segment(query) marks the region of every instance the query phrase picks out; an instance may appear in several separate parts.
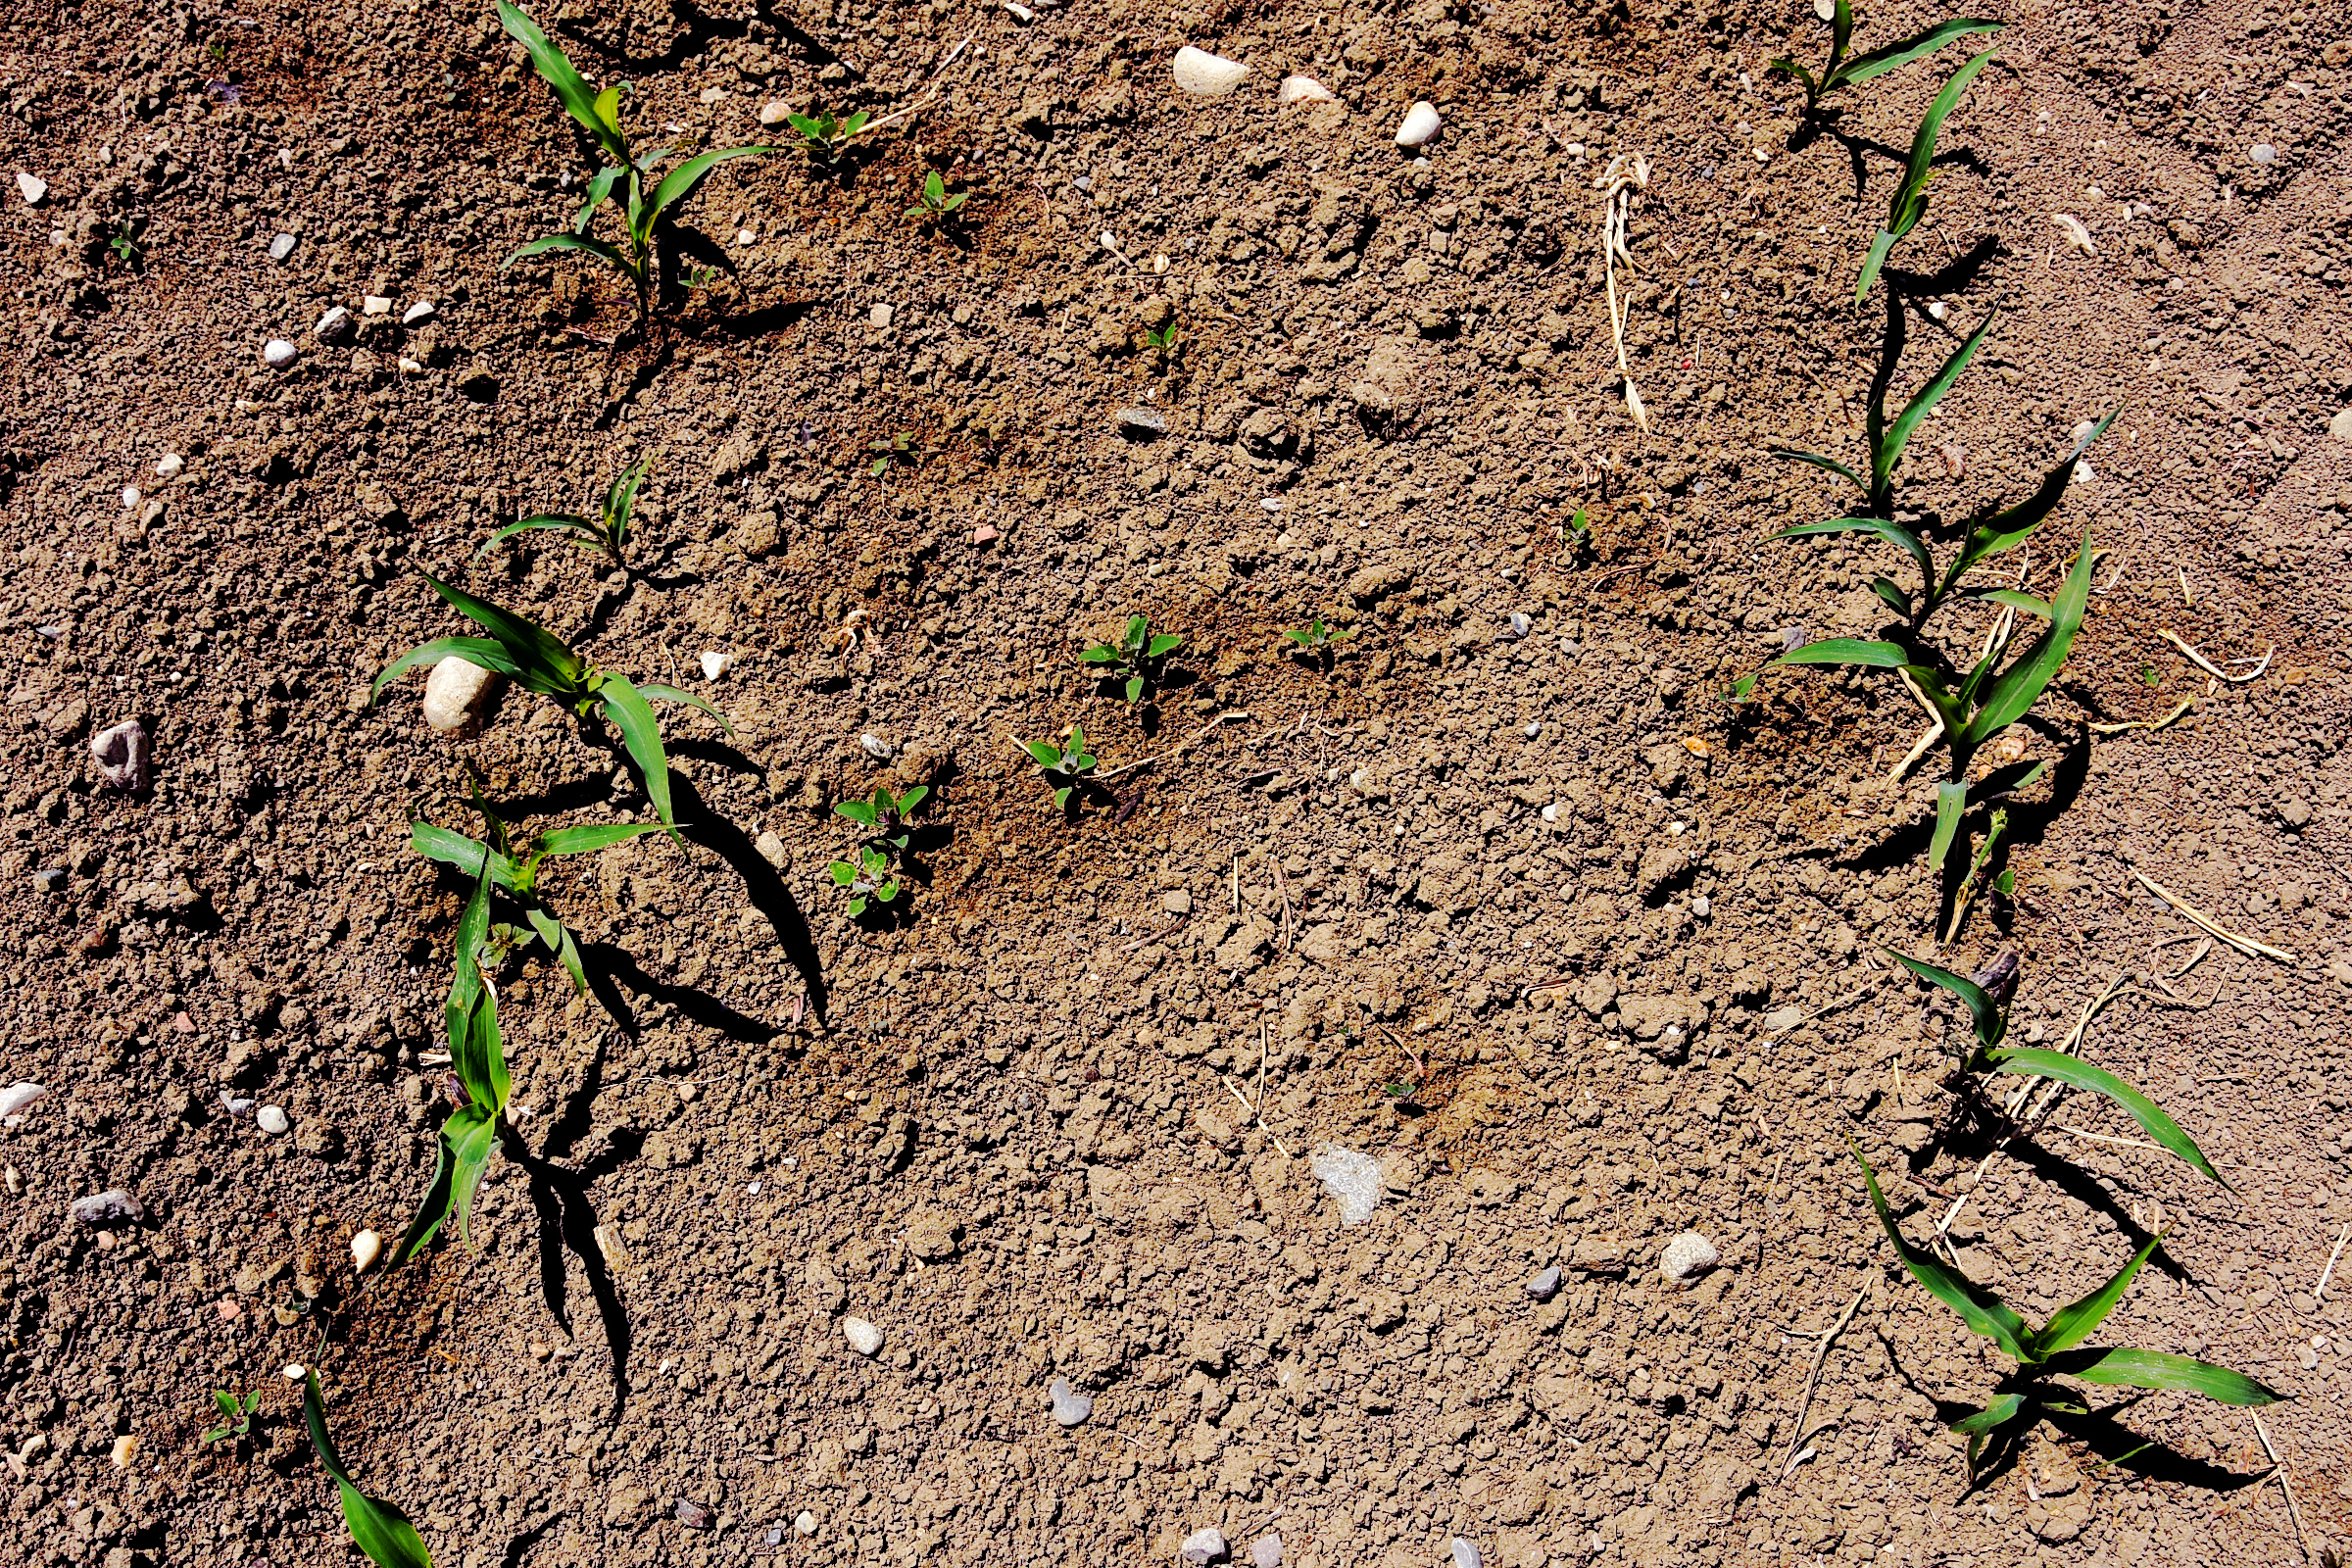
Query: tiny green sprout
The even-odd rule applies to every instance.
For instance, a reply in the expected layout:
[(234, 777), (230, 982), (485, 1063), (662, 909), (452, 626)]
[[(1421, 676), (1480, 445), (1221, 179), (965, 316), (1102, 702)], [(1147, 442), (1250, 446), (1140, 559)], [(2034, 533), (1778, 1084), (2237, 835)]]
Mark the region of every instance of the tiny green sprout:
[(883, 476), (896, 462), (911, 466), (920, 464), (921, 451), (914, 446), (912, 432), (898, 431), (887, 437), (870, 442), (867, 449), (874, 455), (869, 466), (869, 476), (878, 477)]
[(1853, 85), (1913, 62), (1963, 36), (2000, 30), (2003, 23), (1974, 19), (1952, 19), (1938, 24), (1919, 33), (1868, 53), (1849, 57), (1846, 52), (1856, 23), (1848, 0), (1837, 0), (1832, 18), (1832, 50), (1818, 77), (1788, 57), (1778, 57), (1767, 63), (1766, 72), (1792, 76), (1806, 93), (1806, 113), (1811, 114), (1824, 96), (1840, 87)]
[(2138, 680), (2149, 689), (2156, 689), (2161, 683), (2162, 677), (2160, 672), (2153, 664), (2143, 663), (2137, 671)]
[(1337, 645), (1356, 636), (1356, 628), (1333, 629), (1318, 616), (1301, 627), (1285, 629), (1279, 634), (1296, 646), (1287, 652), (1316, 657), (1328, 658)]
[(1753, 692), (1761, 674), (1760, 669), (1739, 677), (1726, 684), (1717, 694), (1718, 700), (1732, 706), (1742, 705), (1751, 700)]
[(1970, 84), (1997, 51), (1988, 50), (1972, 58), (1949, 78), (1930, 107), (1914, 136), (1904, 173), (1890, 199), (1887, 220), (1874, 239), (1859, 275), (1854, 298), (1857, 305), (1866, 297), (1894, 244), (1909, 233), (1923, 218), (1928, 206), (1928, 187), (1934, 175), (1934, 154), (1940, 127)]
[(851, 894), (846, 912), (854, 919), (866, 911), (869, 900), (884, 904), (894, 901), (901, 890), (901, 882), (892, 870), (890, 858), (883, 851), (871, 846), (862, 846), (857, 852), (857, 864), (839, 860), (830, 861), (828, 869), (833, 882)]
[(231, 1391), (214, 1390), (213, 1399), (225, 1424), (204, 1431), (200, 1436), (201, 1443), (212, 1444), (232, 1438), (242, 1441), (250, 1438), (255, 1414), (261, 1399), (261, 1391), (257, 1388), (241, 1400)]
[(2000, 897), (2005, 900), (2013, 900), (2015, 895), (2015, 873), (2013, 869), (2004, 869), (1994, 878), (1993, 886)]
[(832, 882), (850, 893), (847, 913), (854, 919), (865, 913), (869, 901), (888, 905), (897, 899), (904, 883), (904, 862), (912, 835), (907, 820), (930, 793), (928, 786), (915, 786), (898, 795), (878, 785), (869, 800), (840, 802), (834, 807), (835, 813), (866, 829), (867, 839), (855, 851), (855, 861), (836, 859), (827, 866)]
[[(586, 181), (584, 202), (567, 230), (533, 240), (509, 256), (500, 270), (521, 259), (557, 252), (577, 253), (605, 263), (628, 279), (634, 290), (640, 331), (652, 321), (658, 276), (656, 247), (675, 210), (690, 197), (716, 164), (777, 150), (761, 144), (710, 150), (687, 159), (657, 179), (654, 169), (675, 150), (664, 146), (634, 155), (617, 114), (622, 83), (593, 92), (566, 56), (525, 12), (509, 0), (498, 0), (498, 13), (503, 28), (525, 48), (533, 67), (609, 162)], [(597, 214), (610, 201), (622, 215), (622, 238), (616, 245), (587, 232)]]
[(376, 1568), (431, 1568), (431, 1557), (416, 1528), (396, 1505), (364, 1494), (351, 1479), (324, 1424), (322, 1397), (315, 1371), (290, 1365), (286, 1376), (302, 1378), (304, 1413), (313, 1446), (322, 1468), (337, 1484), (342, 1510), (351, 1539)]
[(1023, 749), (1042, 770), (1053, 789), (1055, 807), (1066, 811), (1073, 794), (1090, 785), (1097, 760), (1088, 750), (1082, 726), (1073, 723), (1067, 743), (1060, 745), (1045, 742), (1022, 742)]
[(134, 237), (128, 220), (118, 223), (114, 235), (107, 242), (107, 247), (125, 268), (136, 269), (143, 257), (142, 250)]
[(1183, 638), (1174, 634), (1151, 634), (1145, 614), (1131, 616), (1117, 642), (1092, 645), (1079, 654), (1080, 662), (1097, 667), (1100, 678), (1106, 680), (1124, 679), (1125, 700), (1131, 704), (1140, 700), (1147, 686), (1157, 686), (1164, 659), (1182, 646)]
[(795, 145), (815, 163), (829, 168), (839, 162), (858, 135), (866, 129), (871, 117), (870, 112), (858, 111), (843, 119), (829, 110), (808, 115), (787, 114), (786, 122), (795, 136)]
[(609, 486), (600, 504), (599, 514), (594, 520), (573, 514), (537, 514), (500, 528), (491, 535), (476, 552), (483, 555), (500, 542), (529, 531), (555, 530), (566, 533), (584, 547), (599, 550), (616, 566), (627, 569), (625, 551), (636, 498), (650, 466), (644, 460), (628, 467)]
[(906, 210), (905, 217), (937, 226), (945, 224), (956, 216), (969, 200), (969, 192), (948, 193), (942, 174), (935, 170), (929, 172), (918, 192), (916, 203)]
[(2014, 955), (2006, 955), (1972, 979), (1886, 948), (1886, 952), (1915, 974), (1958, 999), (1969, 1011), (1974, 1044), (1959, 1055), (1958, 1068), (1966, 1074), (2004, 1074), (2044, 1078), (2107, 1097), (2128, 1111), (2153, 1140), (2208, 1178), (2230, 1187), (2176, 1121), (2142, 1093), (2115, 1075), (2063, 1052), (2006, 1044), (2009, 1006), (2017, 985), (2018, 967)]
[(562, 639), (533, 621), (424, 573), (425, 581), (442, 600), (491, 633), (489, 637), (442, 637), (408, 651), (377, 676), (368, 698), (371, 706), (392, 679), (409, 669), (454, 656), (506, 676), (583, 717), (598, 710), (615, 725), (630, 759), (636, 763), (662, 824), (676, 836), (668, 769), (659, 722), (648, 699), (687, 704), (710, 715), (731, 734), (731, 728), (706, 700), (676, 687), (658, 683), (634, 684), (617, 673), (597, 668), (572, 651)]
[(1179, 321), (1172, 317), (1164, 325), (1156, 329), (1147, 326), (1144, 334), (1146, 344), (1154, 352), (1158, 365), (1164, 368), (1173, 357), (1179, 342)]
[(1950, 1424), (1950, 1430), (1968, 1439), (1967, 1465), (1973, 1484), (1987, 1446), (2019, 1441), (2045, 1412), (2081, 1416), (2090, 1413), (2081, 1395), (2049, 1383), (2054, 1376), (2095, 1386), (2183, 1391), (2230, 1405), (2258, 1406), (2276, 1402), (2283, 1396), (2242, 1373), (2185, 1356), (2130, 1347), (2082, 1347), (2084, 1342), (2110, 1314), (2140, 1268), (2163, 1243), (2162, 1235), (2151, 1239), (2110, 1279), (2034, 1329), (1997, 1296), (1928, 1251), (1913, 1248), (1900, 1231), (1876, 1179), (1875, 1170), (1856, 1147), (1852, 1152), (1863, 1168), (1870, 1204), (1907, 1273), (1957, 1314), (1969, 1331), (1989, 1341), (2015, 1364), (1986, 1405)]

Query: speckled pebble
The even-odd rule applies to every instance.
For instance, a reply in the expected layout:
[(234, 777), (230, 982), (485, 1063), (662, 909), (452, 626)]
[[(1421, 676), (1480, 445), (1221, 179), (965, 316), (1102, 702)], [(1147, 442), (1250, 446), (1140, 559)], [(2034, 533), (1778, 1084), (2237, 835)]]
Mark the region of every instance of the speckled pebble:
[(280, 1107), (273, 1105), (263, 1105), (256, 1113), (257, 1124), (261, 1131), (271, 1136), (281, 1135), (287, 1131), (290, 1125), (286, 1112)]

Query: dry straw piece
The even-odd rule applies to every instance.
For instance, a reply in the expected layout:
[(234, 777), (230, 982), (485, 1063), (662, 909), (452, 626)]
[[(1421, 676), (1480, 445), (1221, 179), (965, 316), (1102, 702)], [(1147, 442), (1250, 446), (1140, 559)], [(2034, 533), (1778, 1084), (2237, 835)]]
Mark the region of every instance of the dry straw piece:
[(1621, 259), (1629, 269), (1634, 265), (1626, 241), (1628, 220), (1635, 197), (1646, 187), (1650, 173), (1645, 159), (1639, 154), (1616, 154), (1593, 185), (1603, 193), (1603, 245), (1607, 291), (1616, 353), (1627, 410), (1641, 430), (1648, 432), (1650, 424), (1632, 378), (1623, 336), (1625, 308), (1615, 284), (1615, 267)]

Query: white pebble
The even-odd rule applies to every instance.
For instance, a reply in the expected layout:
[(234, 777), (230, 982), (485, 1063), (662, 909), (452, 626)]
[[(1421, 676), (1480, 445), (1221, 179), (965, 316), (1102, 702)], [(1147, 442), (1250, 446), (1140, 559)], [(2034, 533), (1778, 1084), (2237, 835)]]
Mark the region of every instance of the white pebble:
[(1434, 106), (1426, 101), (1416, 101), (1396, 133), (1396, 144), (1402, 148), (1418, 148), (1428, 143), (1438, 135), (1442, 122), (1439, 113)]
[(1930, 303), (1927, 307), (1928, 312), (1932, 318), (1940, 322), (1946, 318), (1948, 310), (1944, 303), (1937, 301)]
[(1013, 17), (1015, 21), (1025, 25), (1034, 22), (1036, 13), (1028, 7), (1018, 4), (1016, 0), (1001, 0), (1004, 10)]
[(409, 308), (402, 317), (402, 325), (415, 325), (431, 318), (435, 313), (435, 306), (431, 301), (420, 300)]
[(368, 1272), (379, 1258), (382, 1249), (382, 1238), (374, 1231), (370, 1229), (358, 1232), (352, 1239), (351, 1247), (356, 1272), (363, 1274)]
[(413, 374), (421, 372), (423, 368), (422, 365), (415, 359), (404, 356), (395, 361), (397, 368), (401, 372)]
[(349, 313), (343, 306), (334, 306), (324, 313), (314, 328), (314, 337), (322, 342), (334, 341), (350, 333), (352, 323)]
[(27, 172), (20, 172), (15, 175), (18, 187), (24, 200), (27, 205), (36, 206), (46, 197), (48, 187), (45, 181)]
[(1250, 1554), (1253, 1568), (1280, 1568), (1283, 1558), (1283, 1544), (1279, 1534), (1268, 1534), (1252, 1544)]
[(1091, 1415), (1094, 1404), (1092, 1397), (1072, 1390), (1066, 1379), (1057, 1378), (1053, 1381), (1050, 1391), (1054, 1417), (1057, 1424), (1065, 1428), (1073, 1428), (1085, 1422)]
[(298, 243), (296, 236), (288, 233), (279, 233), (272, 239), (268, 252), (270, 259), (273, 262), (283, 262), (292, 254)]
[(863, 1356), (870, 1357), (877, 1354), (884, 1340), (883, 1331), (870, 1321), (855, 1316), (845, 1316), (840, 1323), (846, 1341), (855, 1351)]
[(296, 345), (290, 341), (282, 339), (270, 339), (265, 345), (261, 354), (265, 364), (274, 369), (283, 369), (293, 365), (298, 357), (299, 351)]
[(1660, 1273), (1670, 1282), (1688, 1284), (1714, 1267), (1721, 1260), (1718, 1250), (1706, 1238), (1695, 1232), (1686, 1231), (1677, 1235), (1666, 1244), (1660, 1258)]
[(271, 1136), (281, 1135), (288, 1130), (290, 1124), (286, 1112), (280, 1107), (273, 1105), (264, 1105), (257, 1111), (256, 1122), (261, 1131)]
[(174, 476), (183, 470), (184, 461), (177, 453), (168, 452), (157, 462), (155, 471), (159, 477), (169, 478)]
[(300, 1383), (304, 1381), (307, 1375), (305, 1367), (300, 1363), (289, 1363), (281, 1369), (281, 1376), (288, 1381)]
[(1322, 1182), (1338, 1205), (1342, 1226), (1354, 1226), (1367, 1220), (1379, 1203), (1383, 1189), (1383, 1176), (1379, 1160), (1370, 1154), (1328, 1145), (1310, 1154), (1310, 1170)]
[(869, 311), (869, 322), (873, 327), (886, 329), (891, 326), (894, 318), (894, 309), (887, 303), (875, 303)]
[(2278, 153), (2274, 146), (2267, 143), (2253, 145), (2249, 152), (2249, 160), (2256, 165), (2268, 165), (2277, 161)]
[(877, 760), (888, 761), (894, 753), (889, 743), (869, 732), (859, 735), (859, 747), (871, 758)]
[(1707, 918), (1711, 913), (1711, 901), (1703, 895), (1693, 897), (1690, 907), (1693, 915), (1699, 918)]
[(1177, 85), (1189, 95), (1201, 98), (1223, 97), (1233, 92), (1250, 72), (1247, 65), (1189, 46), (1179, 48), (1173, 60), (1172, 71)]
[(785, 123), (791, 112), (788, 104), (782, 100), (771, 100), (763, 105), (759, 112), (758, 119), (760, 125), (770, 127)]
[(1316, 79), (1305, 75), (1293, 74), (1283, 78), (1278, 91), (1278, 101), (1283, 104), (1325, 102), (1336, 101), (1335, 96)]
[(121, 503), (123, 511), (132, 511), (137, 509), (142, 499), (141, 492), (134, 486), (125, 486), (121, 493)]
[(2073, 215), (2065, 213), (2052, 213), (2049, 220), (2061, 229), (2069, 247), (2085, 255), (2096, 255), (2096, 247), (2088, 230), (2082, 220)]
[(47, 1093), (45, 1086), (28, 1081), (20, 1081), (0, 1093), (0, 1118), (14, 1116)]
[(804, 1537), (813, 1537), (818, 1527), (818, 1517), (811, 1511), (804, 1510), (795, 1518), (794, 1527), (797, 1533)]
[(1205, 1527), (1188, 1536), (1180, 1545), (1180, 1557), (1193, 1568), (1201, 1568), (1224, 1557), (1228, 1551), (1227, 1544), (1220, 1531), (1214, 1527)]
[(735, 662), (735, 656), (728, 652), (708, 650), (701, 653), (700, 662), (706, 680), (717, 682)]
[(426, 723), (439, 734), (456, 734), (472, 723), (474, 707), (488, 687), (494, 672), (452, 655), (436, 662), (428, 677), (422, 709)]
[(1452, 1568), (1482, 1568), (1482, 1559), (1478, 1547), (1469, 1540), (1456, 1536), (1449, 1542)]
[(363, 314), (368, 317), (380, 317), (388, 315), (394, 302), (388, 297), (368, 295), (363, 297)]
[(1554, 803), (1544, 806), (1540, 813), (1542, 820), (1547, 823), (1556, 822), (1559, 818), (1559, 806)]

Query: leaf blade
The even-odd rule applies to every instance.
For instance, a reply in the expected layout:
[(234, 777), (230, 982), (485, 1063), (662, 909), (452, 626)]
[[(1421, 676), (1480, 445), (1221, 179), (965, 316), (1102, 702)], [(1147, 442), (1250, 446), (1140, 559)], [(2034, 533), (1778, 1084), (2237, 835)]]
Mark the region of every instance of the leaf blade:
[(671, 206), (690, 195), (711, 169), (722, 163), (744, 157), (762, 155), (777, 149), (764, 145), (745, 145), (704, 152), (671, 170), (657, 186), (646, 206), (643, 226), (648, 229)]
[(1908, 655), (1897, 645), (1881, 641), (1853, 639), (1823, 639), (1789, 651), (1774, 661), (1774, 664), (1837, 664), (1868, 667), (1902, 668), (1909, 662)]
[(2052, 598), (2050, 624), (2028, 652), (1993, 680), (1981, 710), (1970, 719), (1960, 740), (1971, 749), (1982, 745), (2025, 714), (2062, 667), (2087, 610), (2093, 558), (2087, 530), (2077, 555), (2077, 562), (2060, 592)]
[(2048, 1369), (2091, 1384), (2194, 1393), (2222, 1403), (2245, 1406), (2278, 1402), (2285, 1396), (2239, 1372), (2189, 1357), (2128, 1347), (2121, 1347), (2077, 1353), (2088, 1359), (2066, 1356), (2054, 1358)]
[(1896, 1226), (1877, 1182), (1875, 1171), (1856, 1147), (1851, 1152), (1864, 1170), (1869, 1200), (1906, 1270), (1935, 1297), (1953, 1309), (1970, 1331), (1988, 1339), (2023, 1365), (2032, 1361), (2025, 1322), (1999, 1298), (1929, 1254), (1914, 1250)]
[(2162, 1236), (2151, 1238), (2108, 1281), (2079, 1299), (2057, 1310), (2034, 1336), (2035, 1353), (2043, 1357), (2077, 1348), (2113, 1311), (2132, 1280), (2162, 1243)]
[(1910, 956), (1890, 947), (1883, 946), (1883, 951), (1917, 975), (1959, 999), (1969, 1009), (1977, 1038), (1986, 1046), (1997, 1045), (2005, 1030), (2005, 1018), (1999, 1005), (1986, 991), (1965, 976)]
[(648, 795), (663, 827), (677, 836), (667, 764), (658, 719), (643, 694), (622, 677), (608, 673), (596, 696), (607, 714), (620, 732), (625, 749), (641, 770)]
[(1920, 33), (1848, 60), (1833, 74), (1827, 86), (1855, 84), (1903, 66), (1932, 53), (1961, 36), (2001, 30), (2003, 23), (1980, 19), (1950, 19)]
[(2045, 1077), (2105, 1096), (2124, 1107), (2153, 1140), (2203, 1174), (2234, 1192), (2234, 1186), (2218, 1172), (2196, 1144), (2173, 1118), (2142, 1092), (2111, 1072), (2068, 1054), (2034, 1048), (2010, 1048), (1993, 1054), (1991, 1063), (1996, 1070), (2016, 1075)]

